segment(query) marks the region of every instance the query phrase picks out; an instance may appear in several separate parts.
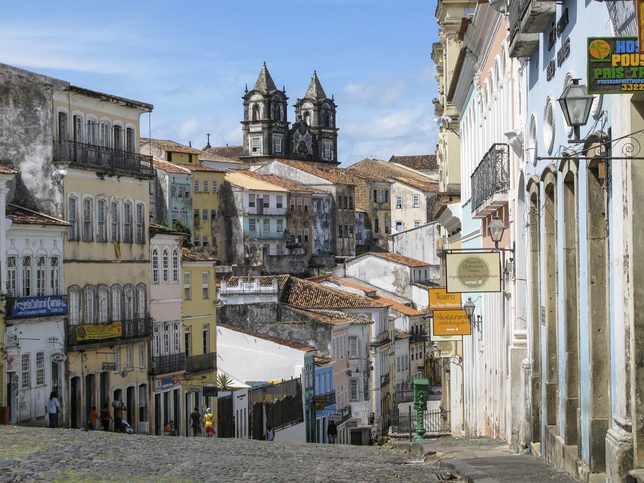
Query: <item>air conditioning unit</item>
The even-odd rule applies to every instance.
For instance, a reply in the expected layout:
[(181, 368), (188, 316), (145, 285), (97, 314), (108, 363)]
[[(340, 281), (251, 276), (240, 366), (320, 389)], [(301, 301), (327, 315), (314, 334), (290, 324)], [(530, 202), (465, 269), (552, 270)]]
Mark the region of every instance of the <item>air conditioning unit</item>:
[(137, 433), (140, 434), (148, 434), (150, 430), (149, 422), (147, 421), (142, 421), (138, 423), (137, 429)]

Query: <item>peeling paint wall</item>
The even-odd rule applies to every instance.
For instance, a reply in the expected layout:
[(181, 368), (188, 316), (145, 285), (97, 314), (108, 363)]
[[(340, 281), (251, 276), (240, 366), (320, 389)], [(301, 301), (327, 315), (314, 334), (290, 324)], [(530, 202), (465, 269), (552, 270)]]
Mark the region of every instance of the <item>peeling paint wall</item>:
[(395, 253), (427, 262), (429, 264), (440, 266), (440, 260), (436, 254), (436, 241), (439, 237), (439, 229), (440, 225), (437, 223), (430, 223), (417, 228), (398, 233), (390, 236), (388, 241), (389, 251)]
[(412, 272), (411, 268), (400, 265), (372, 255), (368, 255), (352, 260), (346, 264), (346, 275), (366, 282), (372, 285), (392, 293), (411, 299), (412, 295), (412, 290), (411, 286), (412, 278)]

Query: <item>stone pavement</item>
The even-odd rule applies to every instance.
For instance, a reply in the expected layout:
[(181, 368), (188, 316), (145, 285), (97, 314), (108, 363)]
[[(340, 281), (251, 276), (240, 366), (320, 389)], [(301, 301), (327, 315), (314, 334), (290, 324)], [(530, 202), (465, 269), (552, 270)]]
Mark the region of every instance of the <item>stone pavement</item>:
[(420, 461), (412, 461), (410, 454), (394, 449), (340, 445), (303, 444), (226, 439), (193, 438), (117, 434), (97, 431), (0, 426), (0, 481), (246, 481), (353, 481), (403, 481), (408, 482), (453, 479), (451, 472)]
[(481, 483), (504, 482), (512, 483), (533, 482), (572, 482), (576, 481), (566, 473), (560, 472), (548, 464), (530, 455), (521, 455), (509, 453), (507, 445), (501, 442), (482, 438), (448, 438), (426, 439), (423, 445), (426, 463), (435, 465), (439, 468), (452, 470), (467, 481)]

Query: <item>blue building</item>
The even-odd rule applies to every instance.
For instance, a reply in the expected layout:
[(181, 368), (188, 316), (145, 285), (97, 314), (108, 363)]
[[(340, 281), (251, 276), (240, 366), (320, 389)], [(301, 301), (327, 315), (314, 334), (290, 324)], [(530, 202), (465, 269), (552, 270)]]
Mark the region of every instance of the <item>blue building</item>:
[(315, 441), (319, 443), (328, 443), (327, 433), (327, 429), (330, 417), (336, 414), (335, 394), (333, 376), (333, 366), (330, 359), (317, 359), (315, 365), (315, 395), (314, 399), (315, 405), (315, 414), (316, 428)]

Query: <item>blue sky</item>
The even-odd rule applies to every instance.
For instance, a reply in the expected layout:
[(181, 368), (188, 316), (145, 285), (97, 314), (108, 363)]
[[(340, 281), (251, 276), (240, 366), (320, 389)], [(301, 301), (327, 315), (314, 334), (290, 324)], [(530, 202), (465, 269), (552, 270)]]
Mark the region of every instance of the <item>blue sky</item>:
[[(432, 43), (436, 41), (435, 0), (229, 0), (195, 1), (143, 0), (84, 2), (32, 0), (5, 4), (0, 21), (0, 61), (72, 82), (76, 85), (152, 103), (155, 107), (152, 117), (152, 137), (167, 138), (201, 147), (206, 143), (206, 132), (212, 133), (211, 145), (241, 144), (242, 100), (245, 83), (252, 87), (265, 60), (278, 87), (285, 86), (290, 106), (303, 95), (315, 68), (328, 96), (334, 94), (338, 105), (339, 157), (344, 166), (368, 156), (388, 159), (393, 154), (426, 154), (435, 152), (436, 128), (431, 100), (436, 96), (435, 68), (430, 57)], [(147, 120), (143, 120), (142, 133), (147, 136)], [(293, 121), (293, 107), (289, 107), (289, 121)]]

